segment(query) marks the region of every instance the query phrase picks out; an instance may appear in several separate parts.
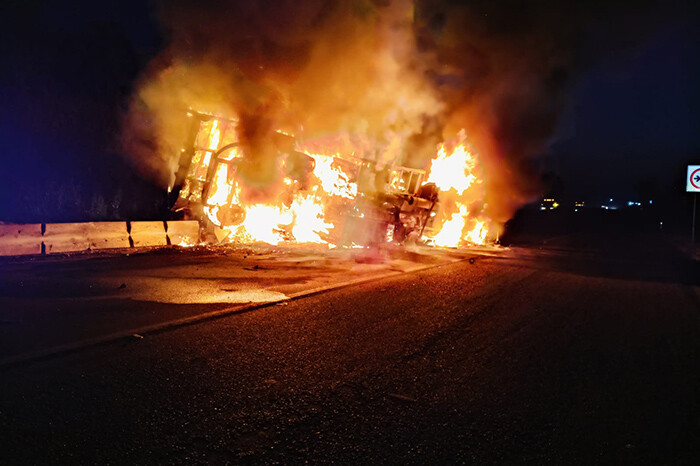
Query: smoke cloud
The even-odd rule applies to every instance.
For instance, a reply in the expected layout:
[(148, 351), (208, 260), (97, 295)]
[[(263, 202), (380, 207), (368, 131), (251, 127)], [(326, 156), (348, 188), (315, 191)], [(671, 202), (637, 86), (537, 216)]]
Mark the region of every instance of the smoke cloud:
[[(271, 2), (223, 1), (198, 2), (178, 1), (164, 4), (161, 16), (171, 36), (170, 45), (145, 74), (126, 120), (125, 139), (128, 149), (160, 183), (167, 183), (172, 170), (170, 156), (178, 151), (185, 133), (181, 116), (188, 107), (237, 117), (240, 121), (242, 143), (248, 157), (262, 159), (269, 157), (269, 136), (274, 130), (282, 128), (307, 138), (339, 132), (363, 135), (373, 140), (389, 141), (396, 135), (406, 136), (420, 132), (424, 116), (436, 116), (444, 107), (430, 83), (424, 77), (426, 73), (416, 55), (412, 29), (412, 6), (410, 2), (395, 2), (385, 5), (356, 0), (352, 1)], [(259, 161), (257, 168), (275, 166)], [(271, 176), (259, 173), (261, 179)]]
[[(126, 148), (146, 174), (164, 186), (172, 182), (178, 152), (188, 131), (183, 116), (187, 108), (239, 117), (241, 142), (248, 157), (248, 177), (262, 186), (276, 177), (269, 135), (277, 129), (285, 129), (305, 139), (331, 136), (345, 141), (362, 140), (353, 147), (381, 163), (397, 162), (418, 168), (426, 168), (440, 141), (455, 136), (462, 127), (480, 156), (485, 178), (487, 216), (504, 223), (518, 207), (535, 198), (540, 190), (536, 158), (551, 135), (576, 70), (585, 64), (586, 54), (581, 45), (590, 25), (603, 18), (614, 20), (623, 16), (624, 9), (596, 2), (585, 7), (559, 2), (415, 0), (349, 0), (319, 1), (175, 0), (162, 3), (160, 16), (170, 44), (146, 70), (125, 119), (123, 140)], [(614, 33), (615, 41), (639, 34), (623, 29)]]

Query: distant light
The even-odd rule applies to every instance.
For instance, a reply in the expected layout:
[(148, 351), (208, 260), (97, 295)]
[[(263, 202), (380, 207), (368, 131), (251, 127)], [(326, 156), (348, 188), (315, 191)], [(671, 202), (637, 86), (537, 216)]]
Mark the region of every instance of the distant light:
[(556, 202), (554, 202), (552, 206), (554, 208), (556, 208), (560, 205)]
[(609, 202), (613, 202), (613, 198), (611, 198), (610, 197)]
[(649, 204), (652, 204), (652, 200), (649, 200)]
[(546, 210), (546, 207), (542, 206), (541, 205), (540, 210)]
[(575, 212), (578, 212), (578, 209), (575, 209)]

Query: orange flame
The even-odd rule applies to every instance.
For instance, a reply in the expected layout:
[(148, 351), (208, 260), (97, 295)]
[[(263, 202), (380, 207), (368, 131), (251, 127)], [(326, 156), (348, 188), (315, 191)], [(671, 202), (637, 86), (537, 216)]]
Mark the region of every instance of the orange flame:
[(428, 182), (434, 182), (441, 191), (446, 192), (453, 189), (460, 195), (464, 193), (471, 185), (476, 180), (476, 176), (472, 172), (476, 164), (476, 159), (465, 146), (460, 144), (448, 155), (444, 145), (440, 145), (437, 157), (431, 161), (431, 165), (429, 171)]
[[(357, 184), (350, 181), (351, 177), (336, 164), (334, 157), (316, 154), (308, 154), (315, 160), (315, 166), (313, 171), (315, 184), (304, 192), (298, 191), (297, 181), (290, 178), (283, 178), (283, 191), (273, 203), (244, 205), (240, 204), (242, 185), (234, 178), (232, 182), (232, 166), (226, 163), (219, 164), (214, 175), (204, 211), (210, 221), (221, 228), (229, 241), (249, 242), (262, 242), (274, 245), (290, 241), (301, 243), (332, 244), (329, 240), (329, 235), (334, 225), (326, 221), (327, 206), (334, 197), (351, 201), (357, 194)], [(237, 206), (241, 211), (238, 223), (229, 224), (221, 219), (221, 213), (230, 206)], [(291, 203), (286, 204), (281, 200), (285, 193), (293, 193)], [(214, 141), (216, 136), (212, 136), (209, 141)], [(212, 135), (217, 127), (212, 127)]]
[[(275, 198), (266, 203), (245, 203), (243, 194), (247, 188), (236, 176), (238, 159), (244, 156), (237, 147), (218, 155), (216, 160), (211, 160), (222, 139), (218, 120), (213, 120), (201, 129), (208, 131), (205, 148), (196, 161), (199, 171), (208, 171), (210, 162), (217, 164), (204, 203), (204, 212), (209, 220), (219, 228), (217, 237), (242, 243), (262, 242), (273, 245), (288, 242), (335, 245), (338, 212), (348, 212), (354, 208), (354, 201), (358, 194), (358, 185), (353, 176), (345, 170), (338, 154), (334, 155), (307, 153), (314, 161), (313, 176), (303, 181), (287, 177), (280, 180)], [(457, 140), (439, 145), (436, 156), (431, 162), (426, 182), (434, 183), (439, 191), (439, 207), (433, 228), (428, 228), (425, 232), (435, 245), (442, 247), (454, 247), (466, 244), (483, 244), (488, 236), (490, 220), (479, 213), (480, 195), (483, 191), (482, 180), (479, 176), (479, 160), (469, 148), (463, 130)], [(280, 171), (285, 166), (280, 160)], [(387, 242), (394, 238), (389, 234)]]
[(440, 214), (442, 222), (439, 228), (431, 236), (435, 245), (445, 247), (456, 247), (465, 242), (480, 245), (485, 243), (488, 232), (488, 219), (480, 215), (472, 216), (467, 206), (475, 200), (480, 200), (482, 192), (481, 187), (482, 181), (478, 175), (478, 159), (469, 148), (464, 130), (459, 132), (457, 144), (449, 151), (446, 144), (439, 144), (436, 158), (432, 160), (427, 181), (435, 184), (439, 190), (439, 197), (444, 210)]
[(349, 176), (340, 168), (334, 165), (335, 158), (331, 156), (316, 154), (307, 154), (315, 160), (315, 166), (313, 172), (319, 181), (322, 188), (328, 195), (335, 196), (339, 196), (348, 199), (354, 199), (357, 194), (357, 184), (349, 182)]
[(468, 214), (467, 207), (463, 205), (459, 205), (459, 210), (451, 215), (443, 224), (441, 228), (432, 238), (434, 243), (438, 246), (447, 247), (459, 245), (462, 239), (462, 235), (466, 222), (466, 218)]

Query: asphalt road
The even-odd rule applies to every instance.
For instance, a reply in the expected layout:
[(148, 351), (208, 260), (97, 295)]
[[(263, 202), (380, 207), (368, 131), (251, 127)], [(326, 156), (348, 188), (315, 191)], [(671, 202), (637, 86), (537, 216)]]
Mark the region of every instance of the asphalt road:
[(644, 242), (587, 250), (511, 250), (470, 261), (447, 262), (423, 271), (406, 272), (186, 326), (172, 328), (0, 368), (0, 439), (4, 464), (256, 464), (260, 463), (421, 464), (694, 464), (700, 452), (700, 290), (697, 263)]
[[(238, 246), (234, 247), (167, 248), (145, 249), (135, 254), (121, 251), (57, 256), (20, 257), (0, 260), (0, 366), (90, 345), (236, 312), (240, 312), (272, 303), (279, 303), (312, 293), (470, 258), (475, 252), (424, 248), (400, 248), (328, 250), (293, 247)], [(481, 254), (502, 254), (502, 249), (482, 248)]]

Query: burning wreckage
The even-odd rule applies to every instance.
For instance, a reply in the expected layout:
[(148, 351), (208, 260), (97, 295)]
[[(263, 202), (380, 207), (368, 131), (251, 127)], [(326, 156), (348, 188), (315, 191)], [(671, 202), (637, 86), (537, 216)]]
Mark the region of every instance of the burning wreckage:
[(237, 120), (190, 110), (191, 130), (179, 158), (179, 166), (171, 191), (176, 198), (172, 210), (188, 218), (198, 218), (210, 241), (222, 243), (317, 243), (333, 247), (371, 246), (389, 242), (399, 244), (430, 244), (443, 247), (483, 244), (489, 239), (490, 220), (483, 213), (483, 186), (478, 159), (469, 148), (463, 130), (458, 138), (440, 145), (427, 170), (406, 167), (340, 152), (311, 141), (302, 142), (284, 131), (275, 131), (270, 141), (273, 153), (275, 179), (263, 188), (245, 178), (245, 168), (250, 162), (237, 136)]

